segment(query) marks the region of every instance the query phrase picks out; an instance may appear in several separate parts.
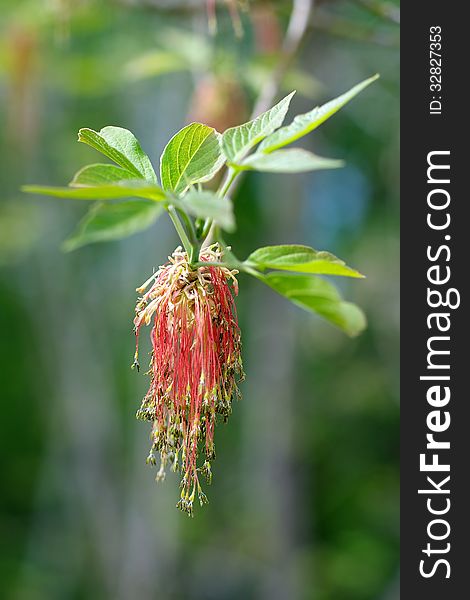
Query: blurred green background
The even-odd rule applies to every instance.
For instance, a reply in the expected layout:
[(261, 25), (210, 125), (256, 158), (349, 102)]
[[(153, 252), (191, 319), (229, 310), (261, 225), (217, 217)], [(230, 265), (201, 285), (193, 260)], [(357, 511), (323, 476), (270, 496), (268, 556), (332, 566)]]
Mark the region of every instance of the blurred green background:
[(258, 94), (276, 65), (292, 2), (247, 1), (241, 13), (244, 35), (238, 38), (226, 3), (218, 5), (218, 34), (210, 36), (204, 1), (1, 0), (0, 93), (2, 112), (0, 139), (2, 190), (0, 201), (0, 368), (1, 372), (0, 469), (0, 597), (10, 600), (100, 599), (219, 600), (395, 600), (398, 596), (398, 10), (394, 3), (371, 0), (317, 1), (305, 38), (286, 74), (278, 98), (285, 90), (298, 89), (289, 117), (339, 94), (377, 71), (382, 78), (303, 142), (318, 154), (347, 160), (344, 170), (292, 176), (249, 174), (235, 198), (239, 230), (229, 240), (241, 258), (260, 245), (296, 242), (330, 250), (367, 275), (364, 281), (338, 281), (346, 297), (364, 307), (370, 323), (366, 332), (354, 340), (299, 309), (246, 276), (240, 276), (239, 317), (243, 333), (246, 382), (229, 424), (216, 430), (217, 457), (209, 504), (190, 519), (176, 509), (178, 479), (170, 473), (163, 485), (154, 483), (155, 472), (146, 466), (149, 426), (133, 418), (147, 384), (146, 377), (130, 370), (134, 348), (132, 322), (136, 288), (175, 247), (177, 238), (165, 217), (149, 230), (123, 241), (90, 246), (67, 255), (59, 247), (87, 208), (79, 203), (25, 196), (18, 191), (21, 183), (65, 184), (79, 167), (100, 157), (75, 139), (78, 128), (120, 125), (134, 131), (154, 163), (170, 136), (190, 119), (205, 121), (221, 129), (247, 119)]

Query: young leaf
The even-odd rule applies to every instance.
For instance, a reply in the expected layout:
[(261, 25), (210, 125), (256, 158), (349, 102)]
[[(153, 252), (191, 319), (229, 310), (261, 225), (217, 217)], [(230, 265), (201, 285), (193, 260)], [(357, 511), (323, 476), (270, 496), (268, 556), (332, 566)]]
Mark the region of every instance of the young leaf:
[(236, 163), (240, 162), (249, 151), (253, 147), (281, 126), (283, 122), (289, 106), (291, 99), (295, 92), (292, 92), (271, 109), (255, 118), (254, 120), (239, 126), (228, 129), (222, 134), (222, 147), (226, 156), (230, 162)]
[(308, 311), (315, 313), (340, 328), (352, 337), (358, 334), (366, 327), (366, 320), (362, 311), (354, 304), (343, 301), (335, 287), (329, 282), (318, 277), (309, 275), (296, 275), (280, 273), (272, 273), (265, 275), (259, 275), (258, 278), (277, 292), (285, 297), (298, 306)]
[(291, 124), (280, 129), (265, 139), (261, 145), (259, 150), (266, 153), (269, 153), (275, 150), (293, 142), (314, 130), (346, 104), (355, 96), (379, 77), (379, 74), (374, 76), (354, 86), (351, 90), (321, 106), (317, 107), (306, 113), (296, 116)]
[(95, 203), (79, 224), (77, 229), (63, 244), (63, 251), (71, 251), (90, 243), (101, 242), (121, 239), (151, 226), (163, 211), (163, 206), (144, 200), (132, 200), (116, 203)]
[(178, 201), (176, 204), (194, 216), (201, 218), (208, 218), (212, 219), (225, 230), (231, 233), (235, 228), (235, 223), (232, 204), (231, 200), (227, 197), (220, 197), (213, 193), (207, 190), (198, 191), (193, 189), (187, 192), (183, 199)]
[(192, 123), (176, 133), (166, 146), (161, 157), (160, 169), (162, 185), (165, 190), (172, 191), (178, 194), (182, 193), (192, 184), (210, 180), (221, 167), (224, 161), (220, 145), (220, 135), (215, 129), (199, 123)]
[(106, 126), (98, 132), (91, 129), (85, 128), (79, 130), (78, 138), (80, 142), (86, 143), (109, 158), (123, 168), (133, 173), (135, 178), (143, 178), (155, 183), (157, 182), (156, 175), (149, 158), (143, 151), (138, 141), (132, 133), (126, 129), (112, 126)]
[(165, 193), (158, 185), (142, 180), (123, 180), (125, 181), (96, 186), (68, 187), (52, 187), (32, 185), (23, 186), (21, 189), (25, 192), (46, 195), (63, 198), (90, 200), (106, 200), (130, 197), (136, 197), (143, 198), (159, 202), (164, 202), (168, 200)]
[(312, 153), (302, 149), (292, 148), (294, 149), (280, 150), (268, 154), (257, 152), (245, 158), (240, 165), (236, 166), (242, 170), (254, 170), (263, 172), (284, 173), (297, 173), (323, 169), (331, 169), (343, 166), (343, 161), (319, 157)]
[(329, 252), (323, 251), (317, 251), (307, 246), (301, 245), (280, 245), (263, 247), (256, 250), (246, 259), (245, 264), (259, 270), (272, 269), (292, 271), (305, 273), (346, 276), (356, 278), (363, 278), (364, 276), (357, 271), (349, 267), (341, 260)]
[(125, 169), (109, 164), (93, 164), (84, 167), (76, 173), (69, 185), (72, 187), (77, 187), (103, 185), (122, 181), (135, 179), (135, 174)]

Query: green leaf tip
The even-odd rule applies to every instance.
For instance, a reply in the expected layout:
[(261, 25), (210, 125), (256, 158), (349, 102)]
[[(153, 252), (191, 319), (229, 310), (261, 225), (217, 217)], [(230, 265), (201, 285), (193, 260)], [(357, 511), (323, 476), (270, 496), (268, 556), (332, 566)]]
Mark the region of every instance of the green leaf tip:
[(326, 275), (344, 276), (354, 278), (364, 278), (364, 275), (346, 265), (346, 263), (331, 253), (324, 251), (317, 251), (310, 247), (303, 245), (290, 245), (267, 246), (257, 249), (246, 259), (245, 264), (262, 271), (268, 269)]
[(133, 180), (125, 180), (107, 184), (106, 185), (63, 187), (29, 185), (22, 188), (25, 192), (51, 196), (55, 197), (82, 200), (111, 200), (134, 197), (146, 199), (155, 202), (167, 202), (167, 197), (163, 190), (157, 185), (141, 179)]
[(342, 330), (351, 337), (357, 336), (365, 329), (367, 322), (363, 311), (355, 304), (342, 300), (338, 290), (328, 281), (312, 275), (298, 275), (283, 273), (270, 273), (266, 275), (259, 274), (257, 278), (299, 307), (316, 314)]
[(292, 98), (295, 92), (293, 91), (272, 108), (250, 121), (241, 125), (227, 129), (222, 136), (222, 147), (225, 154), (230, 162), (237, 163), (242, 160), (251, 149), (281, 126), (287, 113)]
[(244, 159), (240, 165), (234, 165), (234, 168), (241, 170), (253, 170), (261, 172), (280, 173), (302, 173), (316, 170), (340, 168), (344, 166), (344, 161), (340, 160), (324, 158), (316, 155), (306, 150), (298, 148), (289, 148), (275, 151), (269, 154), (261, 152), (257, 152)]
[(274, 132), (261, 143), (259, 152), (270, 153), (297, 140), (311, 132), (318, 127), (337, 112), (358, 94), (372, 83), (378, 79), (380, 75), (376, 74), (375, 75), (361, 82), (343, 94), (321, 106), (317, 106), (310, 111), (296, 116), (291, 124), (283, 127)]

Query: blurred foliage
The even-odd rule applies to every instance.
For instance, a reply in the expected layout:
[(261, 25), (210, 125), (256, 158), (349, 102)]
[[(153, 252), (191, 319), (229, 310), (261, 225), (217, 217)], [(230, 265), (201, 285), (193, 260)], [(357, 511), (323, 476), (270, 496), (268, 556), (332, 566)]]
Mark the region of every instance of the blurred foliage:
[(58, 206), (54, 200), (26, 198), (17, 191), (24, 182), (58, 183), (70, 179), (77, 166), (90, 161), (92, 150), (70, 141), (81, 126), (121, 125), (134, 131), (154, 163), (169, 136), (195, 117), (221, 129), (246, 118), (271, 65), (275, 63), (290, 10), (290, 2), (245, 2), (248, 10), (240, 12), (244, 34), (237, 38), (225, 3), (218, 7), (218, 34), (209, 36), (205, 5), (184, 1), (3, 0), (0, 52), (2, 191), (0, 202), (0, 353), (2, 380), (0, 535), (0, 596), (9, 600), (112, 598), (212, 599), (387, 600), (398, 598), (398, 19), (395, 2), (333, 0), (318, 2), (300, 56), (285, 78), (301, 79), (293, 110), (301, 113), (377, 71), (382, 75), (375, 87), (325, 126), (305, 147), (321, 155), (342, 157), (348, 165), (340, 171), (288, 176), (249, 174), (235, 200), (239, 230), (229, 237), (242, 257), (258, 246), (297, 241), (319, 248), (327, 247), (368, 276), (363, 282), (344, 282), (345, 294), (366, 309), (370, 328), (353, 341), (243, 276), (238, 307), (243, 335), (247, 378), (229, 426), (219, 426), (212, 503), (191, 520), (175, 511), (176, 477), (157, 486), (144, 460), (148, 431), (133, 418), (147, 382), (128, 369), (133, 355), (132, 316), (136, 287), (177, 244), (171, 228), (161, 221), (144, 234), (62, 255), (58, 245), (85, 209), (70, 203)]

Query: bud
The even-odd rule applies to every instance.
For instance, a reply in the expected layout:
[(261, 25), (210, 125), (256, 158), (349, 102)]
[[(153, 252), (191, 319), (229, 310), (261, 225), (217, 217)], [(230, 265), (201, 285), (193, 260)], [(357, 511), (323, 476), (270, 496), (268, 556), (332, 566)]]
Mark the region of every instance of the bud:
[[(181, 498), (177, 506), (192, 515), (193, 502), (197, 494), (200, 504), (208, 502), (199, 482), (201, 473), (209, 483), (211, 476), (210, 461), (215, 458), (214, 429), (218, 419), (227, 420), (231, 412), (233, 397), (240, 397), (237, 384), (243, 377), (240, 334), (234, 300), (238, 290), (237, 271), (221, 266), (207, 265), (194, 269), (189, 265), (187, 254), (178, 247), (165, 265), (160, 267), (144, 285), (136, 290), (144, 294), (138, 299), (134, 321), (137, 344), (134, 365), (138, 367), (138, 340), (141, 327), (153, 321), (151, 336), (150, 387), (137, 414), (138, 418), (152, 422), (150, 464), (155, 462), (153, 458), (156, 453), (160, 454), (160, 468), (156, 479), (163, 480), (166, 466), (181, 471)], [(222, 253), (217, 243), (201, 251), (200, 262), (215, 263), (222, 261)], [(206, 455), (200, 467), (199, 455)]]

